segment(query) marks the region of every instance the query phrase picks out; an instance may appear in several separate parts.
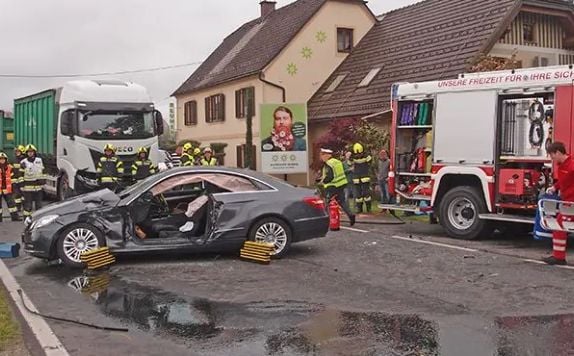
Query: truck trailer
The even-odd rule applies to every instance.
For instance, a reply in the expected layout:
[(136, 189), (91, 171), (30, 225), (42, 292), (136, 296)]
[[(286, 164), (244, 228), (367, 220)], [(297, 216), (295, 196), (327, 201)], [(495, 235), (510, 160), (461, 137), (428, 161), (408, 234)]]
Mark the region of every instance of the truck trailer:
[(432, 222), (438, 220), (451, 237), (463, 239), (475, 239), (492, 233), (494, 229), (510, 228), (528, 229), (534, 222), (538, 199), (553, 182), (554, 170), (546, 150), (552, 142), (559, 141), (565, 144), (569, 153), (574, 153), (574, 70), (571, 66), (561, 66), (464, 74), (455, 79), (415, 83), (398, 83), (392, 86), (392, 101), (391, 170), (389, 184), (390, 194), (396, 198), (394, 204), (380, 206), (385, 209), (429, 213)]
[(70, 196), (89, 192), (98, 189), (96, 169), (98, 162), (103, 155), (103, 147), (109, 143), (117, 147), (117, 155), (124, 163), (124, 167), (130, 167), (136, 158), (138, 147), (146, 147), (154, 164), (158, 164), (158, 136), (163, 133), (163, 121), (160, 113), (156, 110), (152, 101), (145, 88), (137, 84), (116, 80), (84, 80), (68, 82), (59, 88), (47, 90), (14, 100), (14, 120), (15, 142), (19, 145), (34, 144), (44, 161), (47, 177), (44, 189), (45, 193), (62, 201)]

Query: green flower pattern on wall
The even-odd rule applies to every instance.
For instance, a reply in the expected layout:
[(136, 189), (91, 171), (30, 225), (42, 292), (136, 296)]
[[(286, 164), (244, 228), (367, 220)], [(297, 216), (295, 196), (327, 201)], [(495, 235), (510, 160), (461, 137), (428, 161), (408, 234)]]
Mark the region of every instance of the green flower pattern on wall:
[[(312, 47), (306, 46), (301, 49), (301, 55), (303, 58), (308, 60), (312, 58), (314, 53)], [(286, 72), (291, 76), (295, 76), (298, 72), (298, 67), (296, 63), (292, 62), (287, 65)], [(318, 31), (315, 35), (315, 39), (320, 43), (325, 43), (327, 39), (327, 34), (323, 31)]]
[(287, 66), (287, 73), (292, 76), (296, 75), (298, 70), (297, 65), (294, 63), (289, 63)]

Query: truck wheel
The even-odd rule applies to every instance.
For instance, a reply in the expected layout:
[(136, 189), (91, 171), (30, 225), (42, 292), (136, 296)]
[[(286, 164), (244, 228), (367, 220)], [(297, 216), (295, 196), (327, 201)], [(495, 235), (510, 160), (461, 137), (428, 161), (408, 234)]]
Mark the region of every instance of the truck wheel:
[(73, 192), (69, 184), (69, 180), (68, 175), (64, 173), (60, 178), (58, 181), (57, 196), (59, 201), (63, 201), (73, 196)]
[(468, 240), (472, 240), (492, 234), (492, 230), (490, 225), (487, 221), (479, 219), (479, 214), (487, 212), (487, 208), (483, 198), (475, 187), (467, 186), (461, 186), (453, 189), (446, 193), (442, 199), (439, 207), (440, 215), (440, 223), (449, 235), (454, 238)]

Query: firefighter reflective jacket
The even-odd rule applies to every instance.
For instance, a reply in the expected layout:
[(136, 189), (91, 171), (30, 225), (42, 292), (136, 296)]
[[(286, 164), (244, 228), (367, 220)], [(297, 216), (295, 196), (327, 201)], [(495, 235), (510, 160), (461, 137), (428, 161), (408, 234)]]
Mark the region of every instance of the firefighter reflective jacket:
[(21, 185), (23, 182), (23, 172), (21, 168), (21, 164), (20, 162), (26, 158), (24, 155), (21, 155), (16, 157), (14, 163), (12, 164), (13, 172), (12, 184), (15, 185)]
[(323, 167), (322, 174), (322, 182), (324, 187), (327, 188), (333, 187), (338, 188), (342, 187), (348, 184), (348, 181), (345, 172), (343, 164), (339, 159), (332, 158), (327, 161)]
[(44, 171), (44, 167), (42, 159), (38, 157), (31, 158), (27, 158), (21, 161), (21, 170), (23, 177), (23, 184), (21, 190), (28, 192), (34, 192), (41, 191), (44, 183), (45, 178)]
[(99, 175), (100, 183), (106, 183), (117, 182), (118, 178), (124, 173), (123, 162), (115, 156), (109, 157), (105, 156), (101, 157), (97, 167), (97, 172)]
[(214, 157), (213, 157), (208, 160), (207, 160), (204, 158), (201, 159), (200, 164), (203, 166), (217, 166), (217, 159)]
[[(12, 194), (13, 190), (12, 188), (14, 172), (11, 165), (6, 163), (7, 164), (0, 165), (0, 194)], [(1, 212), (1, 205), (0, 207)], [(1, 199), (0, 203), (1, 204)]]
[(135, 161), (131, 168), (131, 172), (134, 179), (141, 180), (146, 178), (156, 173), (156, 170), (151, 160), (147, 159), (143, 160), (140, 159)]
[(193, 166), (195, 163), (195, 157), (192, 155), (188, 153), (183, 153), (181, 157), (181, 166)]
[(353, 184), (367, 183), (371, 181), (370, 174), (370, 165), (372, 160), (372, 156), (362, 153), (360, 154), (356, 154), (352, 156), (353, 172)]

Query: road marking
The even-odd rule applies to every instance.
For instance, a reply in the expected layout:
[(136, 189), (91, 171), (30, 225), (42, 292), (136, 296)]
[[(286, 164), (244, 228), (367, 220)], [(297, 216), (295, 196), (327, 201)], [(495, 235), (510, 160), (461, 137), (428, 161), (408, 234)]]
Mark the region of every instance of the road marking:
[(390, 238), (394, 239), (407, 241), (419, 243), (432, 245), (442, 247), (458, 250), (469, 252), (479, 252), (479, 250), (452, 245), (441, 243), (429, 241), (410, 238), (394, 235), (395, 236), (390, 236)]
[[(526, 262), (538, 264), (544, 265), (548, 265), (545, 262), (537, 260), (527, 259), (522, 259)], [(565, 266), (555, 265), (550, 267), (554, 267), (563, 269), (574, 270), (574, 266), (570, 266), (566, 265), (567, 266)]]
[(341, 229), (355, 232), (365, 233), (369, 233), (370, 231), (358, 229), (346, 227), (341, 227)]
[(18, 290), (22, 290), (22, 296), (27, 306), (33, 311), (38, 311), (35, 306), (22, 289), (2, 260), (0, 258), (0, 278), (17, 307), (30, 328), (47, 356), (69, 356), (68, 352), (58, 338), (44, 319), (27, 311), (22, 303)]

